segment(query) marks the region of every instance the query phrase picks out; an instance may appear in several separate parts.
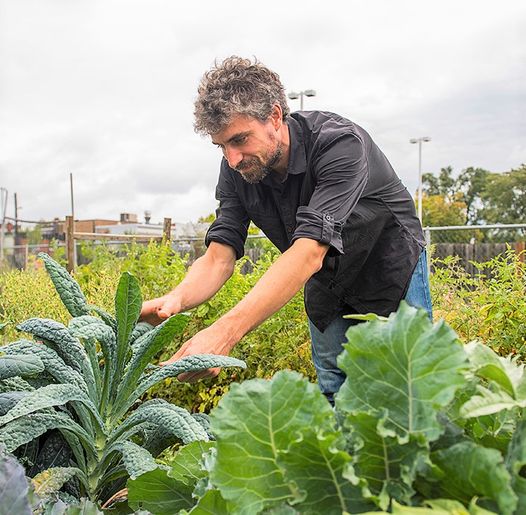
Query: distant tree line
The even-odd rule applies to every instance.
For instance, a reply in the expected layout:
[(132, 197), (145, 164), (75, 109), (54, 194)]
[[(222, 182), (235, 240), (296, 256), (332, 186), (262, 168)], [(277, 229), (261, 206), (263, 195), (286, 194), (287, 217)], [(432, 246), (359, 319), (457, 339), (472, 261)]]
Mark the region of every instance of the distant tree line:
[[(496, 173), (480, 168), (469, 167), (455, 177), (452, 166), (442, 168), (438, 174), (426, 173), (422, 175), (423, 193), (423, 226), (431, 226), (513, 224), (526, 223), (526, 163), (505, 173)], [(497, 232), (471, 234), (471, 236), (457, 234), (456, 241), (463, 241), (474, 237), (478, 240), (496, 240)], [(513, 231), (504, 235), (501, 230), (501, 237), (507, 239), (521, 237), (525, 231)]]

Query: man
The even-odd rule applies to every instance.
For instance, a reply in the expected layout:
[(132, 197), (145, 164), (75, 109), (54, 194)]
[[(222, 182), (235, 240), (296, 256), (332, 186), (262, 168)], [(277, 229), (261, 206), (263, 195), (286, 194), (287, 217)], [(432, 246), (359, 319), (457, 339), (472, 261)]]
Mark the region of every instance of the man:
[[(321, 391), (331, 400), (346, 376), (335, 365), (347, 329), (352, 322), (341, 317), (345, 314), (374, 312), (384, 316), (396, 310), (402, 298), (431, 312), (423, 234), (411, 197), (378, 147), (361, 127), (338, 115), (326, 112), (297, 112), (289, 115), (284, 89), (277, 75), (259, 63), (233, 56), (214, 67), (202, 77), (195, 106), (195, 127), (197, 132), (208, 135), (223, 154), (216, 194), (219, 204), (217, 218), (206, 234), (207, 252), (194, 263), (183, 281), (168, 295), (143, 303), (142, 319), (156, 324), (176, 313), (190, 309), (210, 299), (233, 274), (235, 261), (243, 255), (248, 226), (251, 219), (278, 248), (282, 253), (250, 292), (229, 312), (186, 342), (166, 364), (188, 355), (206, 353), (227, 355), (241, 338), (281, 308), (305, 285), (305, 304), (311, 332), (313, 358)], [(214, 369), (203, 372), (182, 374), (179, 379), (190, 381), (219, 373)]]

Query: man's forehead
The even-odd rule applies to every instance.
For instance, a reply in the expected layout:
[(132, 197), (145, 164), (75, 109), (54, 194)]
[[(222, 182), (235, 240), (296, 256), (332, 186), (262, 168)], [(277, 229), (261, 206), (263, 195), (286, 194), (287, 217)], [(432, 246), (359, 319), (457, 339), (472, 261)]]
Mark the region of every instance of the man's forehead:
[(234, 115), (225, 127), (211, 135), (212, 141), (214, 143), (224, 143), (236, 137), (250, 132), (255, 129), (256, 126), (262, 123), (257, 118), (246, 115)]

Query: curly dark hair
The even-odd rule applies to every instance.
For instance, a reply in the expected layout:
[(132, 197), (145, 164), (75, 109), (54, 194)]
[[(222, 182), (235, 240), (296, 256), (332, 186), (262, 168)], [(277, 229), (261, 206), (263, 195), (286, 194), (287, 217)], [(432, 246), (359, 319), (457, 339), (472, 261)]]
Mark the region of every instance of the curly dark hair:
[(236, 56), (232, 56), (227, 58), (220, 63), (215, 62), (213, 67), (203, 75), (198, 88), (198, 96), (196, 100), (194, 113), (195, 119), (194, 127), (196, 132), (205, 135), (215, 134), (226, 126), (234, 115), (239, 114), (248, 115), (264, 121), (270, 116), (273, 108), (276, 104), (281, 106), (284, 121), (290, 112), (288, 107), (284, 88), (277, 74), (263, 65), (254, 57), (254, 61)]

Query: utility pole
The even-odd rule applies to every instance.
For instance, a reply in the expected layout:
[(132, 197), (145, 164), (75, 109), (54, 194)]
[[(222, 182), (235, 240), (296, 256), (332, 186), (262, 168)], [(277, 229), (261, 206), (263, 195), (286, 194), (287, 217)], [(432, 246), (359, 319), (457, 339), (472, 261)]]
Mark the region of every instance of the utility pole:
[(1, 221), (0, 244), (0, 265), (3, 261), (4, 257), (4, 238), (6, 213), (8, 197), (8, 190), (0, 186), (0, 211)]
[(74, 201), (73, 179), (73, 175), (70, 171), (70, 187), (71, 209), (71, 217), (70, 226), (71, 224), (70, 230), (71, 234), (70, 235), (71, 240), (70, 245), (72, 245), (72, 250), (71, 248), (72, 255), (71, 259), (72, 263), (70, 266), (71, 267), (70, 271), (74, 270), (77, 262), (77, 257), (76, 246), (75, 241), (73, 236), (75, 229)]
[(18, 239), (18, 209), (17, 194), (15, 191), (14, 196), (14, 216), (15, 220), (14, 233), (14, 242), (15, 246), (19, 244)]

